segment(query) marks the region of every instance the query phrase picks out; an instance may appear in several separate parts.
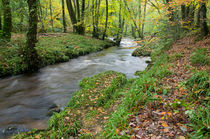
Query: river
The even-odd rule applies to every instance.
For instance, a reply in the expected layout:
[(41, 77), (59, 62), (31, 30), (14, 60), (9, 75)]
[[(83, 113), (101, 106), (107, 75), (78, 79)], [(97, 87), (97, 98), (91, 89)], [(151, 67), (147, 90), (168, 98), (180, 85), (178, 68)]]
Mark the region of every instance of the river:
[(49, 117), (47, 115), (50, 107), (55, 104), (61, 108), (64, 108), (71, 97), (73, 92), (79, 89), (78, 83), (83, 77), (92, 76), (96, 74), (104, 71), (111, 70), (124, 73), (129, 78), (135, 77), (134, 74), (136, 71), (140, 71), (144, 70), (147, 66), (145, 61), (151, 59), (147, 57), (137, 58), (139, 57), (132, 57), (131, 54), (134, 49), (129, 49), (129, 47), (134, 47), (137, 45), (132, 39), (124, 38), (121, 43), (121, 47), (112, 47), (100, 52), (79, 57), (80, 58), (73, 59), (68, 62), (53, 65), (42, 68), (39, 72), (31, 74), (26, 74), (0, 79), (0, 138), (4, 137), (6, 133), (2, 133), (6, 130), (8, 132), (25, 131), (33, 128), (42, 129), (46, 128)]

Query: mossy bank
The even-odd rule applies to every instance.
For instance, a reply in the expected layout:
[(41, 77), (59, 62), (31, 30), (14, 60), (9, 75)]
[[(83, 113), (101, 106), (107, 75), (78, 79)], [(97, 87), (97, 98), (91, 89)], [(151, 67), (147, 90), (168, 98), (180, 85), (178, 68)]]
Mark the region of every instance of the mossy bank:
[[(40, 68), (49, 65), (61, 62), (65, 62), (69, 60), (70, 59), (74, 58), (94, 52), (100, 51), (111, 46), (114, 46), (112, 42), (107, 40), (105, 41), (94, 39), (88, 36), (83, 36), (72, 34), (40, 34), (39, 37), (39, 41), (36, 48), (38, 52), (39, 58), (41, 59), (39, 65)], [(15, 34), (11, 42), (1, 44), (0, 49), (0, 77), (4, 76), (15, 75), (20, 74), (25, 72), (27, 66), (25, 61), (24, 63), (24, 55), (25, 39), (24, 35), (19, 35)]]

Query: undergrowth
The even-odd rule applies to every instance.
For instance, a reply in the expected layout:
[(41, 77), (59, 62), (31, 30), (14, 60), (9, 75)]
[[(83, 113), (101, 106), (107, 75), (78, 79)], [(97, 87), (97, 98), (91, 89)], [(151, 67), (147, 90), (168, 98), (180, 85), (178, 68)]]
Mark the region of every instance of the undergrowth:
[(203, 66), (206, 65), (210, 65), (210, 55), (209, 57), (208, 52), (206, 48), (199, 48), (197, 49), (196, 49), (190, 58), (191, 63), (194, 65), (198, 64)]
[(190, 92), (189, 96), (191, 97), (187, 99), (196, 104), (193, 109), (189, 110), (186, 112), (188, 115), (191, 122), (189, 125), (194, 131), (189, 135), (193, 138), (199, 139), (200, 138), (210, 138), (210, 107), (209, 109), (210, 104), (209, 100), (210, 94), (210, 79), (207, 71), (196, 71), (192, 77), (187, 80), (185, 84), (188, 89)]

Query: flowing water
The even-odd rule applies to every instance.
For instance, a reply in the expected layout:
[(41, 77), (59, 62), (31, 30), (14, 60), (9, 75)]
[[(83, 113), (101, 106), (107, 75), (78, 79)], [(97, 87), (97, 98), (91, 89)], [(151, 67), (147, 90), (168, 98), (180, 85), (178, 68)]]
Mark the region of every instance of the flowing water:
[(64, 108), (71, 97), (73, 92), (79, 89), (78, 82), (84, 77), (88, 76), (92, 76), (96, 74), (104, 71), (111, 70), (124, 73), (128, 78), (135, 77), (134, 74), (136, 71), (140, 71), (144, 70), (148, 65), (144, 62), (151, 58), (145, 58), (132, 57), (131, 54), (134, 49), (129, 49), (129, 47), (133, 47), (137, 45), (130, 39), (123, 39), (121, 43), (121, 47), (112, 47), (100, 52), (92, 54), (86, 56), (82, 56), (76, 59), (73, 59), (68, 62), (49, 66), (42, 68), (39, 72), (31, 74), (27, 74), (1, 79), (0, 80), (0, 138), (4, 136), (5, 128), (9, 135), (9, 132), (24, 131), (32, 128), (45, 129), (47, 124), (46, 122), (49, 118), (47, 115), (50, 107), (54, 104), (62, 108)]

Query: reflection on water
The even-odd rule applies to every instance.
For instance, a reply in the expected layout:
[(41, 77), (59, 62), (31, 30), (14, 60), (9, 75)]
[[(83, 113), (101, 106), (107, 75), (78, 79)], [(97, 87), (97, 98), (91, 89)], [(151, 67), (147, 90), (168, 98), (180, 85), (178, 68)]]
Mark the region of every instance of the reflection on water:
[(69, 62), (48, 66), (42, 69), (37, 73), (20, 75), (0, 80), (0, 129), (6, 127), (10, 125), (22, 126), (28, 128), (45, 128), (48, 118), (46, 115), (50, 106), (54, 103), (60, 107), (65, 107), (65, 106), (71, 97), (72, 93), (79, 88), (78, 83), (83, 77), (87, 76), (91, 76), (104, 71), (111, 70), (121, 72), (126, 74), (128, 78), (134, 77), (133, 73), (146, 69), (147, 64), (144, 62), (150, 58), (142, 58), (132, 57), (131, 54), (133, 50), (131, 49), (123, 49), (123, 47), (132, 47), (136, 45), (132, 40), (128, 39), (123, 39), (122, 43), (120, 48), (114, 47), (108, 49), (101, 52), (80, 57), (76, 59), (70, 60)]

